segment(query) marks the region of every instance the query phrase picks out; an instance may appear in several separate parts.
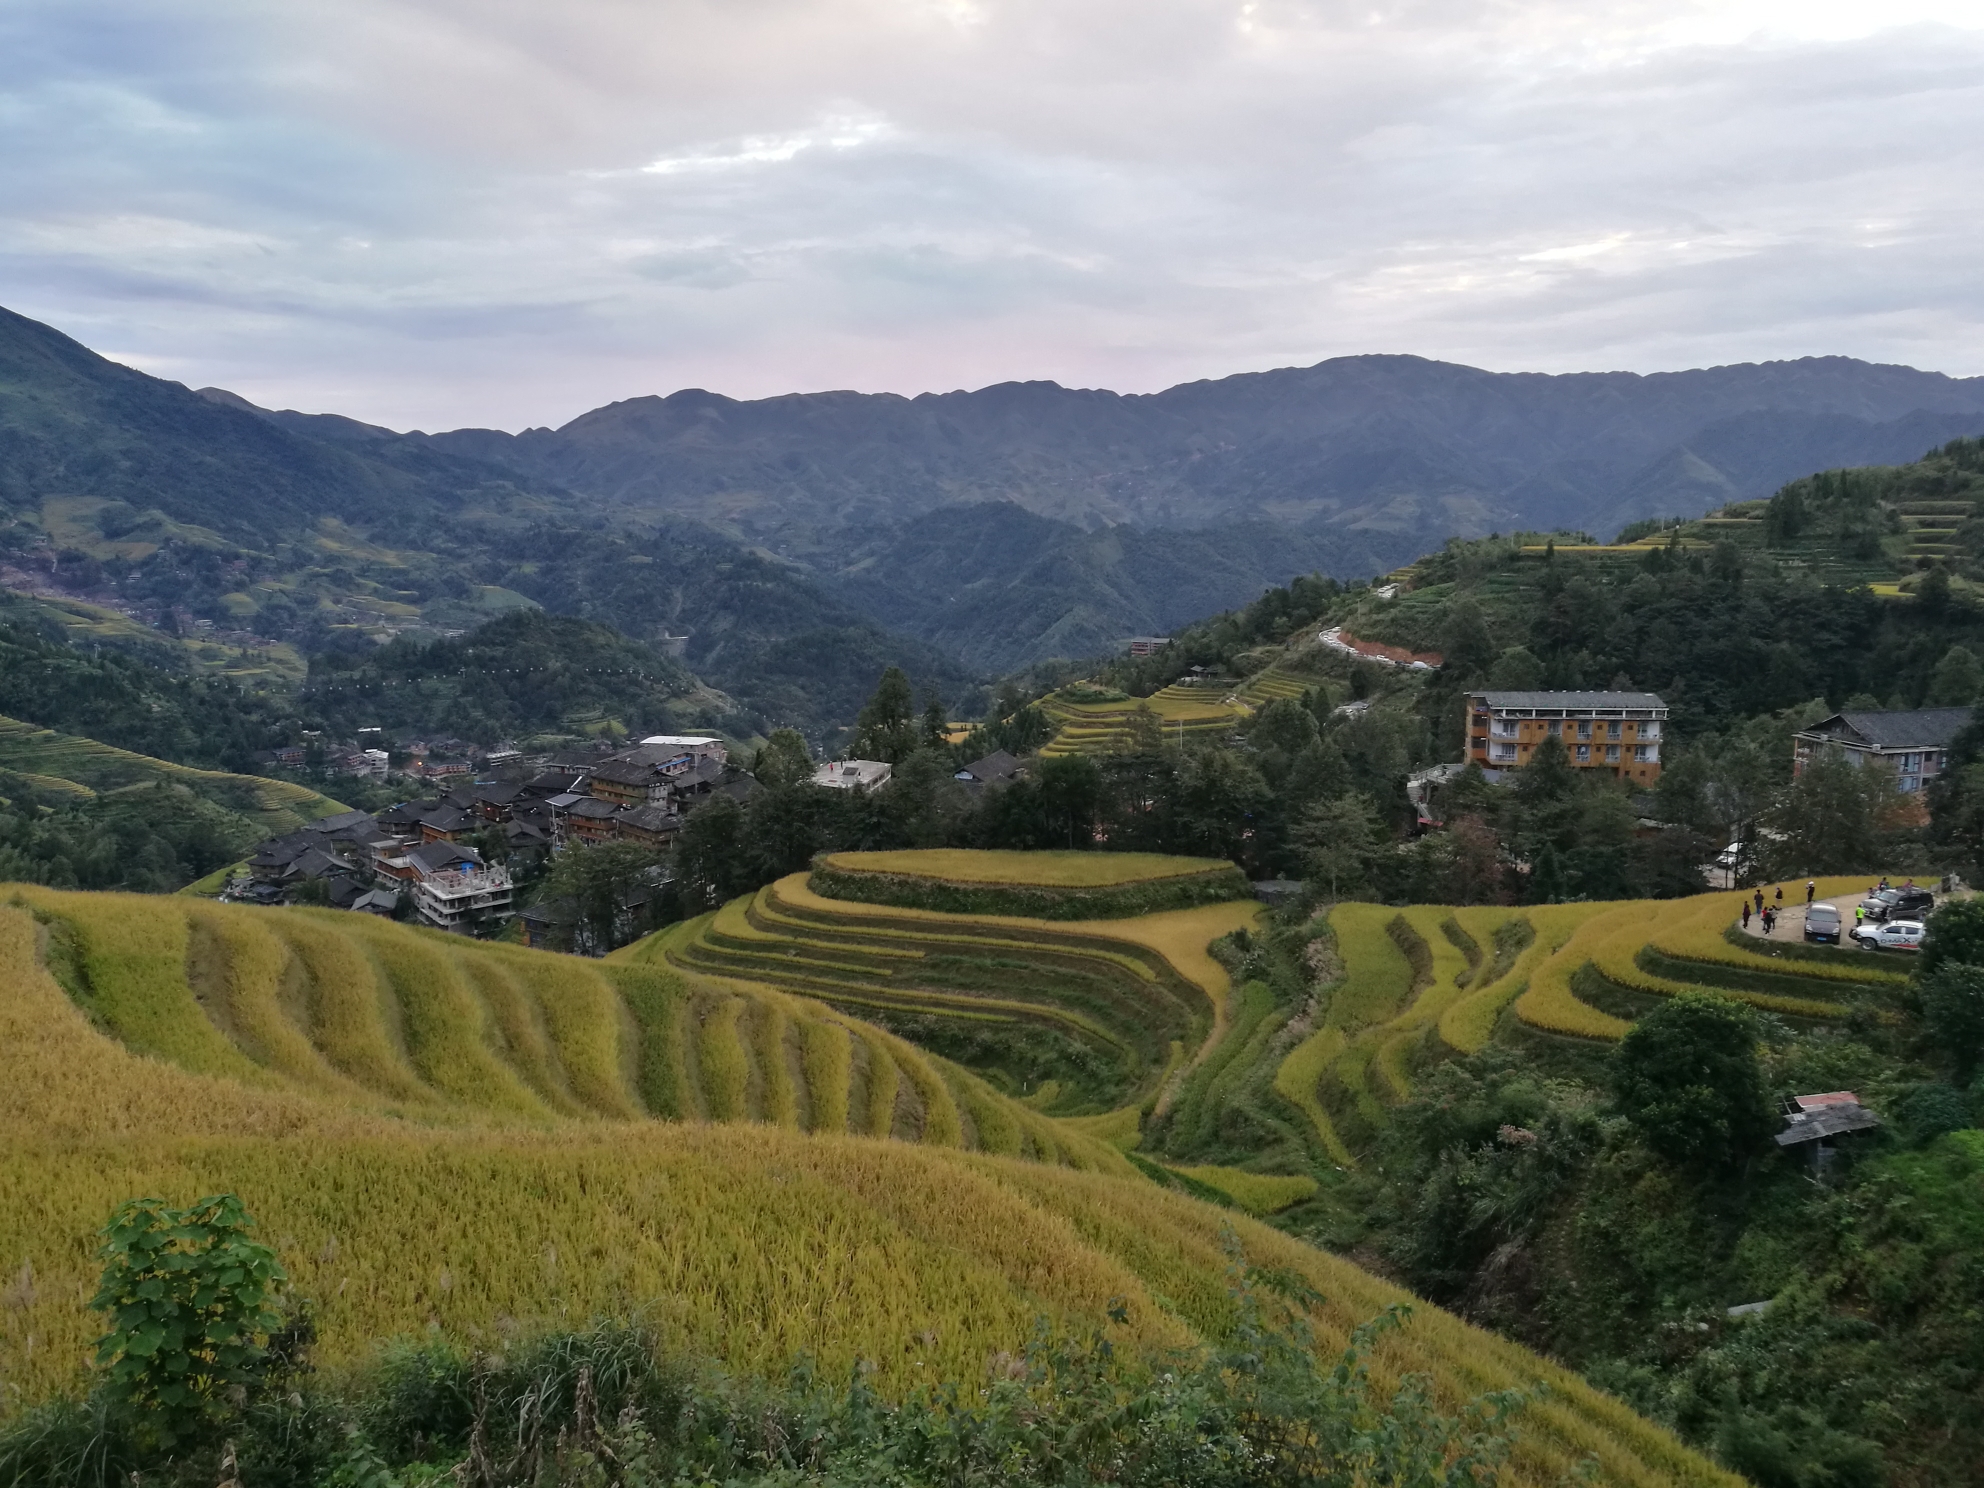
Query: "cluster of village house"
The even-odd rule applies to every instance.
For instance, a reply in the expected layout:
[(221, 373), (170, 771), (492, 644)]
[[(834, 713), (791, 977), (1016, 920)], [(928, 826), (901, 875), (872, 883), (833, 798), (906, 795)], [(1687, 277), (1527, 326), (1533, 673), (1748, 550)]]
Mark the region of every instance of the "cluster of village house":
[(397, 912), (404, 894), (422, 922), (455, 931), (512, 915), (514, 886), (506, 864), (487, 861), (468, 839), (499, 833), (509, 853), (558, 852), (569, 846), (627, 841), (653, 850), (667, 847), (699, 800), (719, 790), (743, 800), (756, 785), (749, 776), (730, 767), (722, 740), (703, 736), (652, 736), (635, 747), (608, 754), (572, 753), (529, 761), (511, 750), (485, 756), (479, 769), (467, 766), (430, 777), (448, 788), (375, 814), (355, 811), (332, 816), (260, 845), (228, 897), (271, 903), (289, 899), (305, 883), (321, 882), (329, 904), (383, 915)]
[[(444, 774), (422, 773), (447, 789), (375, 814), (351, 810), (260, 844), (226, 897), (262, 903), (284, 903), (307, 884), (322, 884), (323, 899), (337, 907), (391, 916), (405, 903), (428, 925), (459, 932), (515, 914), (513, 881), (506, 862), (491, 862), (468, 840), (499, 832), (508, 856), (624, 842), (659, 851), (670, 845), (690, 810), (717, 792), (743, 802), (757, 786), (751, 776), (729, 765), (725, 743), (715, 737), (655, 735), (616, 753), (570, 753), (529, 761), (513, 750), (492, 751), (475, 767), (447, 762)], [(840, 760), (818, 765), (811, 782), (827, 789), (878, 788), (889, 781), (892, 767), (882, 761)], [(1018, 772), (1019, 762), (1002, 750), (957, 772), (968, 786), (1002, 783)], [(525, 939), (534, 945), (550, 940), (561, 910), (547, 904), (524, 912)]]

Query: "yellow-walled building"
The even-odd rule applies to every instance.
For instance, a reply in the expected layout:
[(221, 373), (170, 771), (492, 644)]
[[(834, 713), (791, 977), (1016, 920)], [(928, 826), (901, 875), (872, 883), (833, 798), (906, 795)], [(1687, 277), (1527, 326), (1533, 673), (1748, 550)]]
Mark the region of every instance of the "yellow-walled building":
[(1487, 691), (1466, 694), (1467, 760), (1480, 765), (1492, 781), (1529, 763), (1536, 747), (1549, 737), (1561, 739), (1573, 768), (1600, 770), (1644, 788), (1660, 777), (1661, 745), (1668, 709), (1660, 697), (1649, 693), (1550, 691)]

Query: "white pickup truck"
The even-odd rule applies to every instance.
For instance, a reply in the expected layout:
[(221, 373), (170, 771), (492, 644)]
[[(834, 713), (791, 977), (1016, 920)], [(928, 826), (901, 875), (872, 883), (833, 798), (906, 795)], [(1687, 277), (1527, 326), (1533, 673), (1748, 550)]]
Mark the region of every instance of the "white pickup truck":
[(1920, 921), (1898, 920), (1875, 924), (1865, 924), (1855, 927), (1851, 934), (1853, 939), (1863, 947), (1871, 949), (1920, 950), (1926, 928)]

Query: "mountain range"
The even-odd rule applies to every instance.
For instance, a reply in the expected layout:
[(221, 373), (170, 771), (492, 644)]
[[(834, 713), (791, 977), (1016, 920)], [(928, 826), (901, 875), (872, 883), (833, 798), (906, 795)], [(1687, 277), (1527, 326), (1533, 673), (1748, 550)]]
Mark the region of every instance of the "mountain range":
[(1311, 570), (1348, 578), (1380, 573), (1455, 536), (1523, 529), (1613, 530), (1642, 516), (1691, 515), (1825, 467), (1904, 461), (1949, 438), (1984, 431), (1984, 381), (1831, 357), (1668, 373), (1502, 374), (1407, 356), (1359, 356), (1127, 395), (1032, 382), (913, 397), (833, 391), (742, 401), (695, 389), (613, 403), (556, 428), (402, 433), (334, 415), (265, 410), (223, 389), (190, 390), (101, 358), (51, 328), (0, 310), (0, 549), (50, 553), (54, 579), (97, 562), (137, 602), (174, 601), (314, 651), (346, 635), (459, 628), (487, 610), (528, 602), (608, 622), (642, 640), (686, 632), (688, 664), (763, 718), (815, 727), (846, 718), (879, 667), (893, 661), (954, 700), (978, 678), (1050, 657), (1095, 654), (1133, 633), (1163, 633)]

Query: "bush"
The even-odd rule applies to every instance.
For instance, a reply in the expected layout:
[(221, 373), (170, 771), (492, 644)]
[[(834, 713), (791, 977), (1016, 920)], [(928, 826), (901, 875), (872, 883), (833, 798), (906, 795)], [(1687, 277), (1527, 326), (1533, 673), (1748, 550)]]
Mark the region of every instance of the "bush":
[(248, 1238), (252, 1223), (238, 1198), (229, 1194), (204, 1198), (182, 1211), (148, 1197), (119, 1206), (103, 1232), (103, 1278), (91, 1306), (110, 1315), (110, 1329), (99, 1342), (96, 1359), (109, 1400), (142, 1413), (147, 1428), (167, 1446), (200, 1430), (263, 1379), (272, 1363), (267, 1340), (284, 1322), (271, 1303), (286, 1277), (272, 1250)]
[(1651, 1151), (1686, 1166), (1721, 1168), (1757, 1150), (1774, 1126), (1758, 1057), (1756, 1019), (1747, 1007), (1721, 997), (1690, 991), (1651, 1010), (1627, 1032), (1612, 1060), (1616, 1103)]
[(1934, 1046), (1951, 1060), (1960, 1078), (1968, 1077), (1984, 1055), (1984, 966), (1955, 960), (1946, 960), (1920, 977), (1916, 989), (1924, 1026)]

